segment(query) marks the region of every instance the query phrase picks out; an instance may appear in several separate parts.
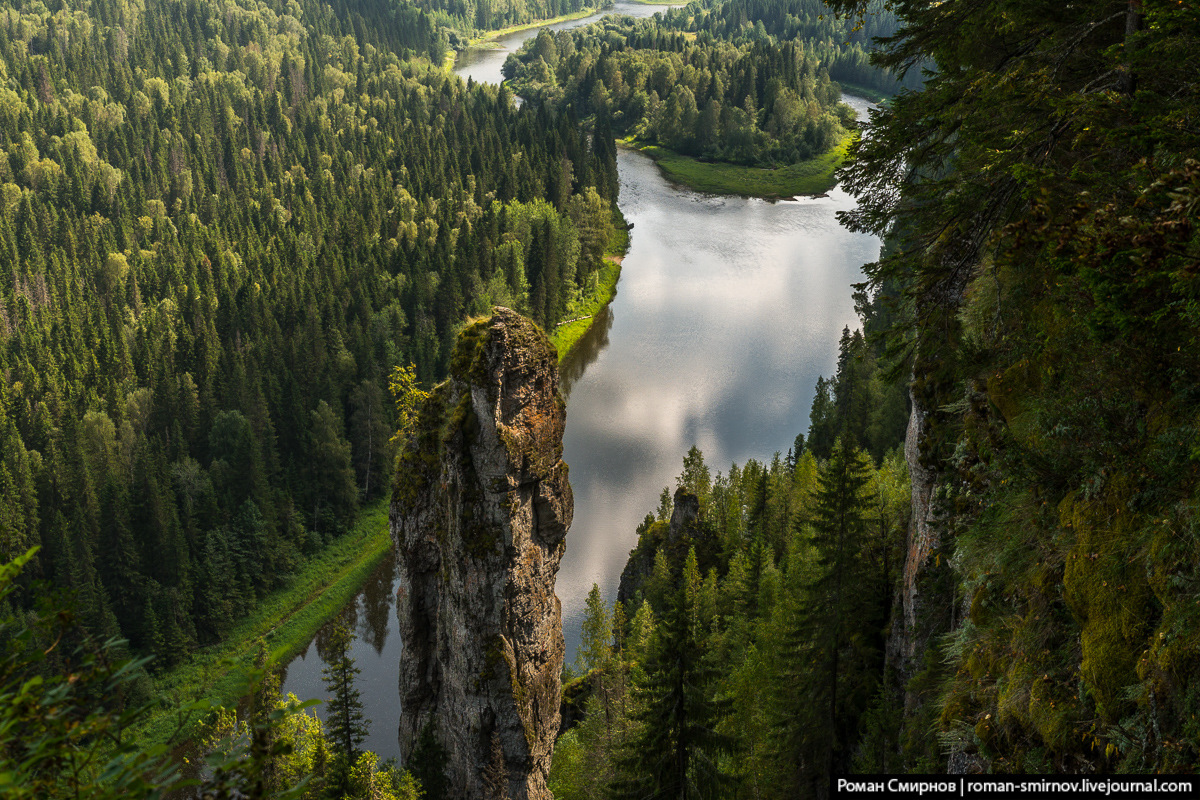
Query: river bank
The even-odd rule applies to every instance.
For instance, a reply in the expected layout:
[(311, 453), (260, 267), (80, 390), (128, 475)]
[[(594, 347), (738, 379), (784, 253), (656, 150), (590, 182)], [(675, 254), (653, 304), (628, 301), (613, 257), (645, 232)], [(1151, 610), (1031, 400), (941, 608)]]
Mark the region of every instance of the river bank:
[(177, 731), (185, 738), (195, 737), (201, 720), (192, 718), (179, 731), (177, 705), (204, 699), (213, 705), (234, 706), (242, 696), (246, 671), (255, 664), (260, 639), (266, 642), (271, 665), (283, 665), (307, 648), (319, 629), (357, 595), (364, 583), (391, 551), (391, 538), (388, 523), (389, 499), (382, 499), (362, 509), (353, 528), (310, 559), (286, 587), (271, 594), (258, 603), (256, 613), (238, 624), (222, 643), (194, 652), (188, 662), (153, 676), (152, 696), (174, 699), (174, 703), (154, 709), (137, 735), (149, 745), (164, 744)]
[[(736, 460), (765, 459), (789, 446), (796, 430), (804, 428), (816, 378), (836, 371), (838, 334), (856, 319), (849, 287), (862, 279), (860, 265), (878, 258), (878, 240), (840, 228), (835, 213), (855, 207), (853, 199), (835, 187), (828, 198), (772, 203), (750, 198), (698, 194), (669, 184), (662, 169), (644, 155), (626, 148), (618, 152), (622, 211), (637, 227), (630, 232), (619, 217), (593, 297), (600, 311), (591, 313), (580, 303), (572, 312), (580, 331), (554, 331), (569, 410), (563, 458), (570, 464), (576, 515), (555, 590), (562, 602), (566, 660), (573, 661), (588, 591), (597, 582), (610, 603), (641, 519), (656, 506), (661, 488), (673, 483), (688, 447), (699, 444), (715, 470)], [(352, 654), (362, 672), (356, 681), (373, 724), (366, 746), (384, 758), (398, 756), (396, 687), (402, 650), (395, 617), (395, 574), (384, 561), (340, 612), (358, 631)], [(283, 690), (305, 698), (324, 697), (322, 639), (319, 634), (285, 669)], [(454, 70), (465, 80), (500, 82), (503, 59), (534, 32), (527, 30), (500, 44), (506, 49), (476, 50), (459, 59)], [(657, 9), (619, 0), (615, 11), (645, 15)], [(861, 117), (870, 104), (847, 97)]]
[[(595, 15), (613, 6), (613, 0), (608, 0), (607, 4), (583, 8), (577, 12), (548, 19), (534, 21), (491, 31), (468, 40), (465, 47), (449, 50), (442, 65), (448, 71), (453, 71), (460, 52), (473, 49), (502, 49), (503, 45), (496, 41), (500, 38), (548, 26), (575, 21)], [(630, 2), (645, 2), (645, 0), (626, 0)]]
[(603, 256), (604, 262), (596, 274), (598, 281), (593, 292), (578, 303), (571, 311), (567, 319), (559, 323), (554, 330), (547, 332), (558, 353), (560, 366), (579, 342), (592, 328), (615, 297), (622, 264), (630, 245), (629, 226), (619, 207), (613, 207), (613, 228)]
[(778, 168), (749, 167), (723, 162), (709, 162), (676, 153), (659, 145), (643, 143), (631, 138), (618, 140), (619, 146), (640, 152), (654, 160), (670, 182), (704, 193), (756, 197), (771, 200), (824, 194), (836, 185), (835, 171), (846, 159), (849, 146), (855, 137), (852, 131), (828, 152), (815, 158)]

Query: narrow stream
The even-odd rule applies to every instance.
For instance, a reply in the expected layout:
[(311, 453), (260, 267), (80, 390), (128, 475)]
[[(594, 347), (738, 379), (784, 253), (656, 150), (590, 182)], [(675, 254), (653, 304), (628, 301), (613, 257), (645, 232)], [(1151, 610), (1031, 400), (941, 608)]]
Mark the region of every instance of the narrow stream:
[[(806, 430), (815, 381), (834, 372), (841, 327), (856, 324), (850, 285), (862, 279), (861, 266), (879, 257), (879, 239), (841, 229), (834, 213), (854, 207), (854, 199), (836, 187), (827, 197), (778, 202), (699, 194), (669, 184), (650, 159), (630, 150), (618, 153), (622, 211), (634, 227), (615, 300), (563, 365), (562, 388), (568, 396), (568, 418), (564, 450), (575, 498), (575, 513), (556, 587), (562, 606), (568, 663), (575, 657), (586, 595), (595, 582), (611, 603), (639, 521), (656, 508), (662, 487), (673, 485), (689, 447), (699, 445), (713, 473), (751, 458), (766, 460), (790, 447), (796, 433)], [(395, 615), (395, 566), (389, 558), (342, 614), (357, 632), (353, 653), (361, 672), (357, 685), (372, 723), (366, 747), (384, 758), (398, 757), (398, 677), (401, 648)], [(321, 674), (326, 627), (286, 669), (282, 689), (303, 698), (326, 698)], [(532, 29), (498, 39), (501, 49), (461, 53), (454, 72), (477, 81), (498, 81), (504, 58), (539, 30)], [(620, 2), (604, 13), (653, 14), (659, 7)], [(599, 15), (548, 27), (569, 28), (595, 21)], [(870, 104), (859, 98), (845, 98), (863, 116)]]

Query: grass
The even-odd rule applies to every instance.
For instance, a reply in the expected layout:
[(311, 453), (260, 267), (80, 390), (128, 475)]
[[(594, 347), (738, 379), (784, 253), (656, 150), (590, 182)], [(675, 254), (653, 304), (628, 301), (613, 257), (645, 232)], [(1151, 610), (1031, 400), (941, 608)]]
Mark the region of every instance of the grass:
[(571, 321), (557, 326), (550, 337), (557, 350), (560, 363), (594, 323), (597, 315), (615, 298), (623, 258), (629, 247), (629, 235), (625, 218), (619, 208), (614, 206), (614, 226), (605, 250), (604, 262), (597, 274), (598, 282), (596, 293), (582, 302), (568, 317)]
[[(193, 654), (190, 661), (154, 677), (154, 696), (164, 698), (162, 708), (154, 711), (138, 735), (147, 745), (164, 744), (179, 725), (173, 697), (185, 702), (206, 698), (212, 705), (236, 705), (244, 689), (244, 672), (255, 663), (258, 639), (266, 640), (272, 665), (284, 662), (301, 652), (323, 624), (351, 600), (391, 549), (387, 498), (362, 509), (353, 528), (312, 558), (287, 586), (260, 600), (253, 615), (241, 621), (223, 642)], [(191, 720), (182, 732), (186, 738), (195, 734), (200, 720)]]
[(611, 3), (583, 8), (576, 12), (552, 18), (537, 20), (490, 31), (468, 40), (467, 47), (485, 47), (492, 43), (495, 39), (515, 33), (583, 18), (603, 10), (611, 5)]
[(550, 337), (557, 350), (560, 363), (565, 358), (572, 348), (590, 328), (599, 312), (613, 300), (622, 267), (618, 256), (605, 256), (604, 264), (598, 272), (598, 284), (596, 294), (582, 302), (573, 313), (573, 321), (558, 325)]
[(774, 169), (742, 166), (728, 163), (706, 162), (678, 154), (660, 146), (643, 144), (631, 139), (621, 140), (620, 144), (640, 151), (655, 160), (669, 180), (686, 186), (697, 191), (716, 194), (730, 194), (775, 199), (803, 195), (814, 195), (826, 192), (836, 184), (834, 172), (844, 161), (854, 134), (850, 132), (830, 151), (813, 159)]

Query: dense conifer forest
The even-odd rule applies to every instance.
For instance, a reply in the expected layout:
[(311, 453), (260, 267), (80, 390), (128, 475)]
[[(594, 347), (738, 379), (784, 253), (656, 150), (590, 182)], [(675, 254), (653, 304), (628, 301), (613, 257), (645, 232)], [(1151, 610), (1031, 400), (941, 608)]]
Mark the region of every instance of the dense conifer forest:
[[(1200, 767), (1200, 415), (1196, 273), (1200, 258), (1200, 20), (1192, 3), (1169, 0), (893, 0), (704, 0), (645, 21), (609, 20), (582, 31), (541, 34), (505, 68), (531, 102), (515, 105), (513, 88), (465, 84), (441, 67), (460, 36), (582, 9), (578, 0), (524, 3), (357, 0), (10, 0), (0, 4), (0, 700), (0, 793), (17, 797), (145, 797), (170, 780), (167, 753), (122, 736), (150, 699), (138, 674), (186, 662), (345, 530), (363, 501), (383, 497), (394, 479), (393, 438), (401, 422), (387, 384), (412, 397), (443, 376), (462, 323), (498, 304), (515, 307), (549, 330), (595, 291), (603, 251), (618, 218), (614, 130), (708, 158), (771, 166), (822, 153), (848, 130), (838, 82), (894, 95), (863, 128), (840, 178), (860, 203), (842, 222), (885, 243), (855, 295), (863, 330), (843, 332), (836, 374), (818, 382), (808, 428), (787, 454), (713, 473), (696, 447), (640, 527), (615, 607), (589, 596), (579, 658), (563, 687), (573, 723), (558, 742), (550, 784), (556, 798), (828, 798), (833, 777), (844, 772), (1193, 773)], [(248, 681), (246, 709), (210, 714), (207, 796), (437, 798), (445, 790), (445, 751), (430, 734), (402, 772), (359, 750), (365, 725), (343, 636), (327, 676), (341, 717), (325, 726), (282, 702), (265, 653)]]
[(605, 120), (613, 129), (640, 142), (658, 144), (683, 154), (746, 165), (774, 167), (803, 161), (827, 152), (854, 127), (854, 112), (840, 104), (840, 79), (885, 95), (920, 84), (917, 70), (899, 81), (891, 73), (868, 64), (865, 49), (873, 38), (895, 33), (896, 17), (879, 6), (855, 26), (848, 16), (838, 17), (817, 0), (773, 3), (712, 2), (665, 10), (648, 19), (610, 18), (579, 30), (541, 33), (505, 64), (505, 73), (521, 96), (558, 107), (566, 103)]
[(582, 32), (541, 33), (520, 57), (506, 64), (516, 91), (526, 97), (557, 108), (567, 102), (584, 112), (596, 114), (617, 130), (644, 141), (658, 143), (682, 153), (754, 165), (795, 162), (825, 152), (846, 134), (842, 124), (853, 121), (852, 111), (835, 108), (841, 95), (827, 73), (793, 45), (753, 44), (740, 47), (716, 40), (689, 42), (683, 33), (661, 32), (656, 22), (626, 18), (596, 23)]
[[(844, 178), (861, 203), (843, 222), (856, 230), (890, 231), (896, 246), (868, 271), (872, 288), (894, 287), (900, 301), (885, 341), (906, 351), (912, 363), (914, 528), (904, 636), (913, 656), (897, 663), (905, 712), (897, 729), (906, 767), (1014, 771), (1195, 771), (1200, 757), (1200, 730), (1197, 726), (1200, 544), (1194, 517), (1197, 497), (1194, 282), (1200, 242), (1196, 236), (1198, 20), (1194, 3), (1094, 1), (1066, 6), (1042, 3), (893, 3), (903, 27), (884, 49), (881, 63), (899, 71), (932, 60), (938, 67), (921, 92), (902, 94), (876, 116)], [(834, 1), (833, 7), (854, 13), (864, 4)]]
[[(753, 460), (714, 476), (697, 447), (686, 455), (674, 489), (663, 488), (659, 508), (645, 517), (624, 571), (616, 606), (606, 607), (596, 586), (589, 600), (574, 680), (564, 686), (565, 702), (584, 719), (559, 741), (551, 784), (556, 798), (667, 797), (813, 797), (824, 793), (830, 773), (899, 771), (903, 765), (891, 736), (893, 708), (885, 701), (885, 649), (910, 513), (909, 475), (901, 448), (907, 423), (908, 397), (887, 379), (889, 357), (857, 332), (844, 332), (836, 374), (819, 382), (807, 434), (800, 433), (788, 453), (764, 463)], [(881, 299), (863, 308), (867, 331), (876, 331), (886, 313)]]
[(870, 62), (870, 52), (875, 49), (874, 41), (895, 35), (899, 21), (890, 4), (876, 1), (867, 4), (859, 15), (837, 14), (822, 0), (740, 0), (736, 2), (720, 2), (708, 0), (663, 12), (663, 26), (669, 29), (697, 33), (697, 38), (706, 33), (714, 38), (738, 44), (753, 42), (793, 43), (804, 47), (807, 54), (826, 68), (833, 80), (876, 91), (889, 96), (904, 88), (915, 89), (921, 87), (922, 77), (918, 70), (902, 74)]
[[(1196, 230), (1198, 18), (1189, 4), (1097, 2), (1064, 6), (1046, 3), (894, 2), (900, 26), (877, 62), (897, 72), (935, 65), (920, 92), (903, 92), (875, 113), (842, 176), (861, 202), (843, 224), (884, 236), (886, 247), (857, 295), (867, 334), (844, 334), (837, 377), (818, 383), (808, 438), (769, 468), (753, 463), (710, 481), (696, 451), (687, 458), (675, 498), (646, 520), (626, 570), (622, 606), (611, 611), (594, 595), (585, 626), (585, 677), (567, 688), (568, 698), (591, 709), (560, 745), (554, 786), (563, 797), (682, 796), (824, 797), (842, 772), (1193, 773), (1200, 761), (1197, 582), (1200, 554), (1197, 528), (1194, 272), (1200, 253)], [(905, 465), (889, 447), (896, 443), (910, 405)], [(829, 4), (854, 17), (870, 7), (848, 0)], [(908, 467), (890, 507), (883, 486)]]
[[(421, 382), (442, 376), (456, 325), (495, 304), (518, 307), (549, 328), (595, 283), (617, 189), (611, 140), (590, 138), (570, 113), (514, 107), (509, 90), (465, 85), (439, 68), (445, 38), (425, 14), (409, 6), (386, 4), (160, 2), (145, 4), (97, 0), (82, 6), (9, 5), (0, 23), (0, 244), (0, 332), (3, 558), (41, 547), (22, 580), (42, 579), (77, 592), (87, 629), (102, 637), (118, 636), (165, 668), (224, 635), (236, 619), (350, 522), (360, 501), (381, 495), (390, 483), (393, 417), (385, 383), (393, 366), (412, 363)], [(10, 601), (27, 606), (34, 596), (19, 590)]]

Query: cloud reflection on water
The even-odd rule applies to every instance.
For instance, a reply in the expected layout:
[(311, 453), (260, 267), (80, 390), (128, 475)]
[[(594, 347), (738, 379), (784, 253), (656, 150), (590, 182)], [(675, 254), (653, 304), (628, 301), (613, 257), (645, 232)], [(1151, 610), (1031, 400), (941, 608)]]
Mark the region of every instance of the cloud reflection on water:
[(833, 212), (853, 207), (853, 199), (838, 188), (827, 198), (773, 204), (754, 199), (704, 196), (669, 186), (652, 163), (638, 153), (620, 152), (623, 213), (636, 225), (606, 330), (607, 348), (587, 348), (588, 369), (571, 373), (565, 453), (575, 495), (575, 518), (556, 588), (563, 605), (568, 659), (574, 657), (584, 600), (594, 581), (611, 601), (641, 518), (656, 508), (661, 487), (673, 484), (687, 449), (697, 443), (713, 471), (788, 449), (796, 433), (805, 430), (816, 377), (833, 372), (841, 327), (856, 324), (850, 286), (861, 279), (861, 265), (878, 258), (878, 239), (841, 229)]

